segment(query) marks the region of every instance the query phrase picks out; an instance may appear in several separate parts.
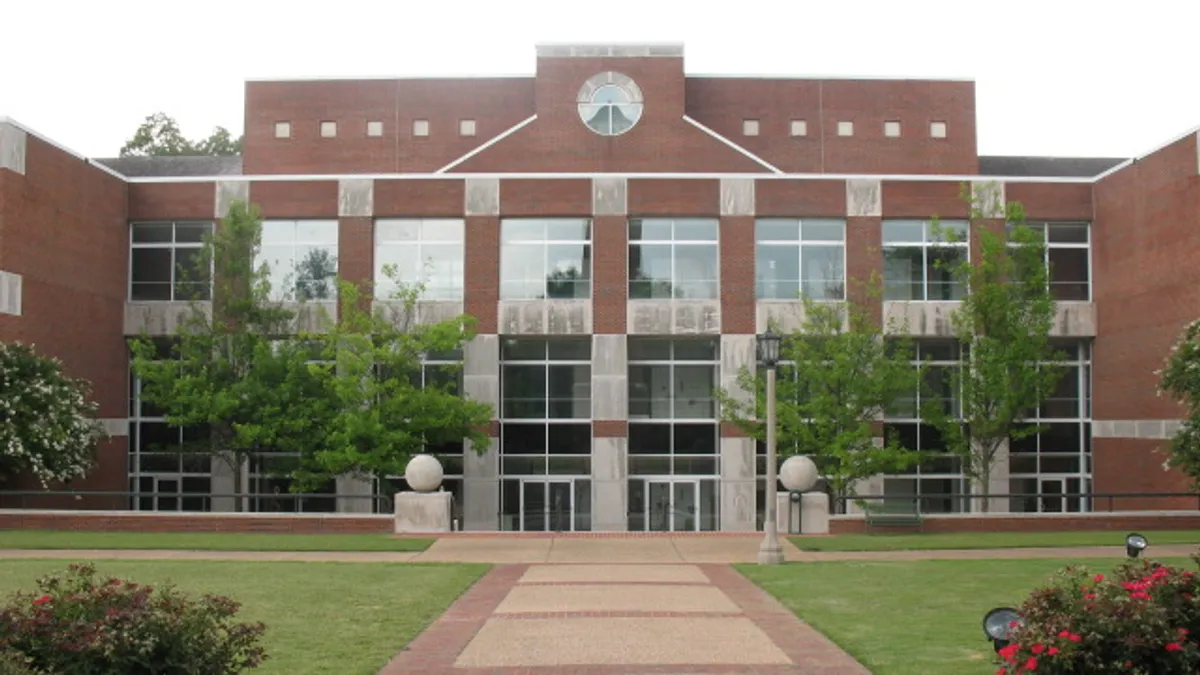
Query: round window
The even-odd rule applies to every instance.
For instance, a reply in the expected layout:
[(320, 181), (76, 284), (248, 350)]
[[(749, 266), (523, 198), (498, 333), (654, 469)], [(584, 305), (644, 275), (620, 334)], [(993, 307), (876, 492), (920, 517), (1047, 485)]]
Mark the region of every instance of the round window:
[(601, 135), (612, 136), (623, 134), (635, 125), (642, 115), (643, 103), (641, 91), (630, 77), (614, 72), (605, 72), (589, 78), (580, 91), (577, 99), (580, 118), (590, 129)]

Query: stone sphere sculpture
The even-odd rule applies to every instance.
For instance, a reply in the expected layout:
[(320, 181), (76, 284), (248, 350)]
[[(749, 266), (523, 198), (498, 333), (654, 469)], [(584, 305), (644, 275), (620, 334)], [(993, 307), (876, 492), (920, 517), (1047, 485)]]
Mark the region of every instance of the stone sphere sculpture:
[(816, 484), (819, 478), (819, 473), (815, 464), (809, 457), (797, 455), (790, 457), (784, 461), (779, 470), (779, 478), (781, 482), (789, 491), (804, 492), (812, 489)]
[(428, 454), (420, 454), (413, 457), (406, 466), (405, 473), (405, 479), (412, 490), (418, 492), (433, 492), (441, 485), (443, 478), (443, 469), (438, 459)]

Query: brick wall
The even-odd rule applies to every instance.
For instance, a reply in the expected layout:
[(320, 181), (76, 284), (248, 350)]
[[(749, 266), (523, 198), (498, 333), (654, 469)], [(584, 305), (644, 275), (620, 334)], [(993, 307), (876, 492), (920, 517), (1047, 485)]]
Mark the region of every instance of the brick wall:
[[(1156, 514), (1119, 513), (1121, 514), (1083, 515), (1079, 514), (1049, 515), (1042, 514), (1034, 516), (926, 517), (919, 531), (926, 533), (1001, 532), (1057, 532), (1080, 531), (1109, 531), (1114, 532), (1112, 546), (1122, 546), (1124, 534), (1133, 531), (1148, 533), (1158, 530), (1184, 530), (1200, 528), (1200, 513), (1183, 513), (1167, 515)], [(865, 522), (861, 517), (839, 516), (830, 519), (830, 534), (858, 534), (868, 532)], [(905, 531), (904, 528), (890, 527), (883, 531)], [(1147, 534), (1149, 539), (1153, 545), (1153, 534)], [(872, 527), (871, 532), (882, 531)]]
[[(125, 182), (31, 135), (27, 136), (25, 176), (0, 169), (3, 211), (0, 254), (0, 269), (23, 276), (23, 316), (0, 315), (0, 340), (34, 344), (39, 353), (61, 359), (66, 374), (91, 382), (91, 397), (99, 406), (98, 415), (103, 418), (124, 418), (128, 410), (127, 353), (123, 335), (124, 304), (127, 294), (129, 232), (126, 217), (130, 197)], [(126, 437), (120, 436), (99, 444), (98, 465), (89, 476), (71, 485), (77, 489), (126, 490)], [(32, 488), (37, 484), (20, 480), (12, 489)]]

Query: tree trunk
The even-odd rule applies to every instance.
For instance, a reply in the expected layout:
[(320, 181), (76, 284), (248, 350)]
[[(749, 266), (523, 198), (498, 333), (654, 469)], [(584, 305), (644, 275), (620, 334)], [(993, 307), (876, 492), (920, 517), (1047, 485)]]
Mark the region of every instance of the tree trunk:
[(992, 470), (990, 463), (985, 462), (980, 473), (982, 497), (981, 511), (987, 514), (990, 510), (990, 481)]

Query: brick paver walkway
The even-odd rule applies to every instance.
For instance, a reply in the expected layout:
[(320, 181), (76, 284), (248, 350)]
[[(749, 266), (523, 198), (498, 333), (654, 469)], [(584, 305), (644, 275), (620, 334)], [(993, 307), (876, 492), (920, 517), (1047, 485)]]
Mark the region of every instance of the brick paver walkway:
[(494, 568), (382, 670), (379, 675), (869, 675), (869, 671), (726, 564), (641, 564), (588, 565), (508, 564)]

